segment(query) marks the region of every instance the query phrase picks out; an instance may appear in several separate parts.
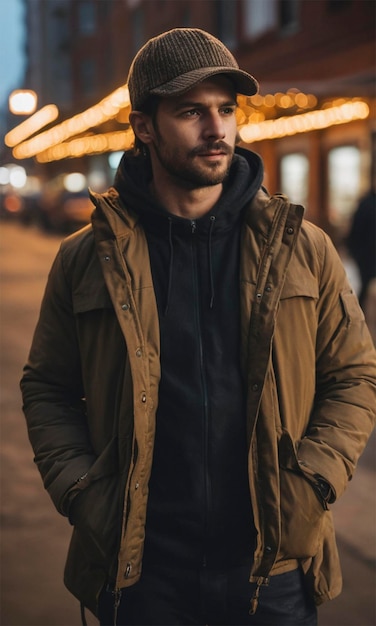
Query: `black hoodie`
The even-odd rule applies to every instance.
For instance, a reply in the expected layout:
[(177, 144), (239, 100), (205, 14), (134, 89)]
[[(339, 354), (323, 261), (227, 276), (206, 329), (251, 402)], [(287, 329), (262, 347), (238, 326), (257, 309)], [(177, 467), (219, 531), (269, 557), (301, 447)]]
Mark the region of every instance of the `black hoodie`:
[(186, 567), (228, 567), (250, 562), (254, 547), (254, 531), (248, 481), (247, 462), (244, 383), (240, 369), (239, 267), (240, 233), (244, 210), (259, 189), (263, 176), (262, 162), (256, 154), (237, 148), (231, 169), (220, 199), (209, 213), (196, 221), (174, 216), (158, 204), (148, 192), (151, 173), (146, 159), (125, 154), (120, 164), (115, 183), (125, 205), (139, 215), (147, 236), (154, 287), (158, 306), (161, 344), (161, 377), (154, 453), (147, 514), (144, 565), (173, 564)]

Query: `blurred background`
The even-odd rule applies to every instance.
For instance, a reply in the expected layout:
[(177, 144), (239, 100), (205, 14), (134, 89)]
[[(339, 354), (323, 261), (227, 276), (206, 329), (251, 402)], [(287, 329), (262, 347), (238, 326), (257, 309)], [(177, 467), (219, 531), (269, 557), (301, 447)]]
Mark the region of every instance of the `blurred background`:
[[(129, 126), (129, 96), (125, 80), (134, 54), (150, 37), (177, 26), (201, 27), (217, 36), (231, 49), (241, 67), (256, 77), (260, 84), (260, 95), (239, 98), (238, 122), (241, 145), (258, 153), (265, 163), (265, 185), (271, 193), (281, 192), (306, 207), (306, 217), (324, 229), (334, 241), (366, 315), (370, 329), (376, 339), (375, 270), (375, 188), (376, 140), (375, 43), (376, 3), (371, 0), (0, 0), (0, 234), (1, 534), (0, 623), (6, 626), (75, 626), (80, 624), (79, 607), (63, 586), (62, 575), (70, 532), (69, 524), (55, 513), (34, 466), (23, 419), (18, 383), (31, 340), (48, 271), (62, 238), (90, 221), (91, 206), (86, 188), (101, 192), (110, 185), (123, 150), (131, 146), (134, 138)], [(334, 507), (344, 578), (343, 595), (319, 609), (320, 626), (371, 626), (375, 624), (376, 497), (375, 482), (375, 439), (373, 435), (347, 493)]]

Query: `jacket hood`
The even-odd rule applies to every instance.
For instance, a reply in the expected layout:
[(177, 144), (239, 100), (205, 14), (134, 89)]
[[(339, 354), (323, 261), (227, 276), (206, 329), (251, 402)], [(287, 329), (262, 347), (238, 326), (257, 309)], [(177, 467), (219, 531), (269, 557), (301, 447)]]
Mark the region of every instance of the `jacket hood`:
[[(174, 215), (169, 212), (160, 204), (156, 200), (149, 191), (149, 184), (152, 179), (151, 165), (148, 157), (134, 155), (133, 151), (126, 151), (122, 158), (115, 177), (114, 186), (118, 192), (124, 204), (138, 214), (142, 221), (155, 231), (161, 229), (165, 231), (167, 221), (173, 224), (174, 231), (190, 227), (191, 220)], [(200, 231), (208, 231), (212, 215), (216, 217), (216, 231), (231, 226), (239, 217), (241, 211), (254, 197), (261, 185), (263, 178), (263, 165), (261, 159), (256, 153), (237, 147), (234, 156), (229, 175), (224, 183), (222, 195), (213, 208), (204, 216), (196, 221)]]

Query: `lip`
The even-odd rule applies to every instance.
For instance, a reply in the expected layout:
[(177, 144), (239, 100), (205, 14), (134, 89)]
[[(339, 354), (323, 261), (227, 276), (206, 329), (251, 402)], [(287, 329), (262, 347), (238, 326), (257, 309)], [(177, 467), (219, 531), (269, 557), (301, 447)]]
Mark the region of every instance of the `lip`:
[(204, 157), (207, 158), (216, 158), (226, 156), (226, 153), (223, 151), (207, 151), (205, 152), (200, 152), (198, 156)]

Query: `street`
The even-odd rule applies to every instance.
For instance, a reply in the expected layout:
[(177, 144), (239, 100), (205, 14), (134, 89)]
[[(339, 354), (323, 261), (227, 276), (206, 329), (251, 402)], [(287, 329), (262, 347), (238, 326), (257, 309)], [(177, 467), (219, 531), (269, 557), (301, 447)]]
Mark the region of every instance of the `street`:
[[(0, 623), (4, 626), (80, 626), (80, 604), (65, 588), (63, 582), (63, 569), (71, 531), (68, 521), (57, 513), (43, 487), (41, 479), (35, 466), (22, 412), (19, 382), (30, 344), (49, 268), (58, 248), (61, 238), (55, 235), (46, 236), (34, 228), (27, 228), (12, 222), (2, 222), (0, 226), (0, 293), (1, 315), (0, 321), (1, 377), (1, 602)], [(376, 438), (374, 433), (360, 462), (357, 472), (346, 493), (334, 507), (338, 544), (343, 568), (344, 586), (343, 595), (319, 608), (319, 626), (372, 626), (376, 625), (375, 612), (376, 511), (375, 464)], [(87, 612), (88, 626), (97, 625), (97, 620)]]

